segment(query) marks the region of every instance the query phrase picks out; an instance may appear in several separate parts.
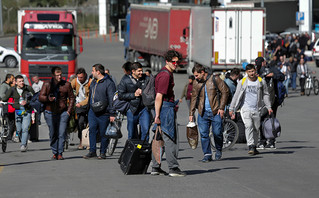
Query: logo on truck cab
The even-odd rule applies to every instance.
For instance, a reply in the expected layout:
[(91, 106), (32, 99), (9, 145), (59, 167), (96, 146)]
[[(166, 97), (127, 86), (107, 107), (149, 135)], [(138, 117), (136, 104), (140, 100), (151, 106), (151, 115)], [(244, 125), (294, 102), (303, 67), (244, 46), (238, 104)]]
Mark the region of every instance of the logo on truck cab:
[(141, 27), (145, 27), (146, 28), (145, 31), (145, 35), (144, 33), (145, 38), (149, 38), (153, 40), (157, 39), (158, 33), (158, 20), (157, 18), (145, 17), (144, 17), (142, 22), (140, 24)]

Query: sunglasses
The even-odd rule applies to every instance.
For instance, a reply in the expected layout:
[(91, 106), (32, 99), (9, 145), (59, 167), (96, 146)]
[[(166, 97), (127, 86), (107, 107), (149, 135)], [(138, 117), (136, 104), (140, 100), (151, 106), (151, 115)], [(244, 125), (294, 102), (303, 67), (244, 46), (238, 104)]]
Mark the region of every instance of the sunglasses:
[(171, 61), (172, 64), (178, 64), (178, 61)]

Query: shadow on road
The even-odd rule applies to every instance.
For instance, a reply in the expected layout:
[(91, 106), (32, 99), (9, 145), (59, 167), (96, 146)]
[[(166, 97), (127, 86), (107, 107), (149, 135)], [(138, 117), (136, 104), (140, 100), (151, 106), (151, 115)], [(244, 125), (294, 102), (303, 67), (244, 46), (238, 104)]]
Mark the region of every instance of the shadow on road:
[(263, 157), (253, 156), (247, 156), (245, 157), (234, 157), (224, 158), (221, 160), (231, 160), (235, 161), (240, 160), (255, 159), (258, 159)]
[(219, 169), (200, 170), (190, 170), (184, 171), (188, 174), (186, 175), (195, 175), (200, 174), (211, 173), (223, 170), (228, 170), (239, 169), (239, 167), (228, 167)]

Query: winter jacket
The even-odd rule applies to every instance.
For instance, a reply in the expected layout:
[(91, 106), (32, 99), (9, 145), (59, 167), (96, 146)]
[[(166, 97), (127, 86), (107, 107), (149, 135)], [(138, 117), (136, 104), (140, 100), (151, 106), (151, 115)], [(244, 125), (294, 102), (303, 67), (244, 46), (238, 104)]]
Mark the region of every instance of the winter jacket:
[(115, 84), (108, 74), (106, 74), (103, 78), (99, 80), (93, 79), (90, 86), (89, 97), (89, 101), (90, 109), (93, 102), (94, 103), (95, 103), (99, 101), (104, 101), (107, 105), (108, 103), (107, 107), (104, 112), (98, 114), (101, 115), (106, 115), (115, 116), (116, 114), (112, 104), (113, 102), (113, 97), (116, 90), (116, 88)]
[[(7, 101), (10, 99), (8, 98), (13, 98), (14, 102), (13, 107), (14, 108), (17, 110), (19, 110), (21, 106), (19, 102), (20, 98), (20, 95), (17, 90), (17, 89), (16, 85), (15, 87), (11, 87), (7, 92), (6, 94), (2, 99), (3, 101)], [(35, 94), (35, 93), (31, 86), (25, 85), (24, 86), (22, 89), (23, 91), (21, 96), (23, 97), (23, 101), (24, 100), (27, 102), (25, 106), (24, 104), (24, 108), (28, 111), (31, 111), (30, 101), (31, 101), (33, 94)]]
[(0, 100), (5, 97), (6, 93), (11, 87), (10, 85), (5, 82), (3, 82), (0, 87)]
[(133, 114), (135, 114), (140, 111), (145, 107), (142, 101), (142, 97), (140, 96), (136, 97), (135, 95), (135, 91), (139, 88), (142, 89), (144, 88), (146, 83), (149, 79), (149, 77), (144, 74), (143, 75), (139, 80), (133, 79), (134, 78), (130, 75), (124, 75), (121, 80), (118, 86), (119, 99), (122, 100), (124, 100), (130, 103), (130, 109)]

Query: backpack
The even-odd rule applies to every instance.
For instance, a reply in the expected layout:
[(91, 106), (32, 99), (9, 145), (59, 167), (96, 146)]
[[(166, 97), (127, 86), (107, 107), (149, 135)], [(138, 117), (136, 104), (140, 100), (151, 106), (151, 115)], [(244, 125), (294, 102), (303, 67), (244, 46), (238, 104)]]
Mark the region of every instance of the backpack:
[(39, 101), (39, 96), (40, 92), (35, 93), (32, 97), (30, 102), (30, 106), (35, 109), (36, 109), (37, 113), (38, 111), (39, 113), (44, 111), (45, 109), (45, 105)]
[(280, 105), (284, 102), (285, 96), (287, 93), (286, 87), (284, 85), (281, 81), (278, 81), (277, 84), (277, 91), (278, 89), (277, 97), (277, 101), (278, 105)]
[(277, 118), (275, 118), (273, 114), (271, 116), (265, 119), (262, 125), (262, 131), (266, 139), (273, 139), (279, 137), (280, 137), (281, 133), (281, 127), (280, 123)]
[(169, 71), (161, 69), (155, 76), (150, 75), (149, 79), (145, 84), (144, 88), (142, 90), (142, 101), (145, 107), (149, 108), (147, 109), (152, 109), (154, 107), (155, 103), (155, 99), (156, 95), (155, 90), (155, 80), (158, 74), (162, 72), (165, 72), (169, 74), (170, 75)]

